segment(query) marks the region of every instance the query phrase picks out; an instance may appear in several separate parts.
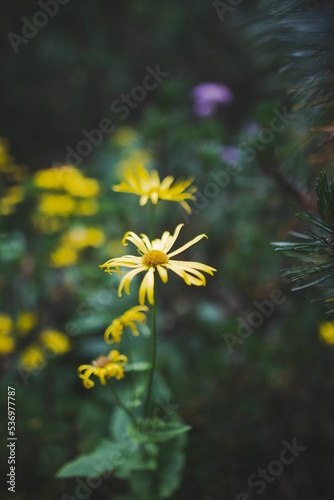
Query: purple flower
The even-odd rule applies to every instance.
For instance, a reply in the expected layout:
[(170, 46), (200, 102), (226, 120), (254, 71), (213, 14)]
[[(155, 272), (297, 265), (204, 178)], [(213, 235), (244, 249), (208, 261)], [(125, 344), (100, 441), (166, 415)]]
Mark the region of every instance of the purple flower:
[(251, 121), (246, 123), (243, 129), (244, 132), (250, 135), (257, 135), (260, 130), (260, 127), (257, 122), (253, 121)]
[(191, 95), (194, 100), (194, 112), (197, 116), (204, 117), (212, 115), (216, 110), (219, 104), (230, 104), (233, 100), (233, 94), (231, 90), (226, 86), (222, 84), (212, 83), (203, 83), (198, 85), (192, 90)]
[(221, 157), (224, 162), (230, 165), (234, 165), (238, 163), (240, 159), (240, 153), (238, 149), (233, 146), (228, 145), (230, 146), (223, 146), (222, 149)]

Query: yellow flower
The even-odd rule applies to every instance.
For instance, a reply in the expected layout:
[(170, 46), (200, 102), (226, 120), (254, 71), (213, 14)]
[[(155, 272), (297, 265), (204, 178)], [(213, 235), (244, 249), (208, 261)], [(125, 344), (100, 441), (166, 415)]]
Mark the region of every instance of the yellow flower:
[(154, 287), (155, 271), (157, 271), (161, 279), (165, 284), (168, 280), (168, 275), (167, 270), (171, 270), (182, 278), (187, 285), (206, 286), (206, 280), (204, 275), (199, 271), (203, 271), (212, 275), (216, 269), (202, 263), (185, 261), (171, 260), (171, 257), (175, 256), (196, 243), (203, 238), (207, 237), (204, 233), (198, 236), (178, 249), (170, 252), (184, 224), (179, 224), (176, 229), (173, 236), (166, 230), (162, 235), (161, 239), (150, 240), (144, 233), (140, 237), (133, 232), (127, 232), (122, 241), (123, 245), (127, 245), (126, 241), (130, 241), (136, 245), (139, 252), (140, 256), (127, 255), (109, 260), (100, 267), (110, 274), (115, 271), (119, 272), (119, 267), (132, 268), (133, 270), (126, 273), (119, 284), (118, 295), (121, 296), (123, 288), (128, 295), (130, 292), (130, 284), (133, 278), (138, 274), (142, 272), (146, 272), (139, 289), (139, 303), (144, 306), (146, 295), (150, 304), (154, 304)]
[[(138, 337), (139, 333), (136, 323), (142, 323), (146, 321), (146, 316), (145, 312), (149, 310), (147, 306), (135, 306), (128, 310), (122, 315), (114, 320), (108, 327), (105, 331), (104, 336), (106, 342), (109, 343), (120, 342), (123, 331), (126, 327), (130, 328), (133, 334)], [(110, 341), (110, 336), (112, 338)]]
[(105, 356), (101, 356), (95, 360), (90, 364), (82, 365), (78, 367), (78, 376), (83, 380), (83, 384), (86, 389), (89, 389), (96, 384), (90, 378), (92, 374), (99, 378), (102, 385), (106, 385), (106, 380), (114, 376), (117, 380), (124, 378), (124, 370), (123, 368), (127, 362), (127, 357), (121, 354), (116, 350), (112, 350), (107, 357)]
[(6, 196), (0, 199), (0, 215), (6, 216), (12, 214), (14, 211), (15, 210), (15, 206), (12, 202), (8, 196)]
[(69, 246), (74, 248), (81, 249), (90, 246), (96, 247), (100, 246), (104, 243), (105, 239), (104, 233), (100, 230), (92, 227), (88, 228), (82, 227), (74, 227), (64, 234), (62, 238), (62, 242), (65, 246)]
[(0, 355), (5, 355), (11, 353), (15, 348), (15, 342), (13, 338), (9, 336), (0, 336)]
[(50, 261), (50, 265), (57, 268), (66, 267), (72, 265), (76, 263), (78, 258), (78, 255), (76, 250), (70, 247), (66, 246), (61, 246), (51, 254)]
[(320, 324), (319, 331), (320, 337), (326, 344), (330, 345), (334, 345), (334, 323), (332, 322), (324, 322)]
[(36, 326), (37, 322), (37, 317), (35, 313), (29, 311), (25, 311), (21, 313), (20, 313), (16, 321), (16, 327), (20, 334), (24, 335), (30, 331)]
[(42, 344), (48, 348), (52, 352), (56, 354), (65, 354), (70, 350), (71, 346), (68, 336), (56, 330), (49, 329), (42, 332), (41, 335), (41, 340)]
[(74, 179), (66, 176), (64, 183), (64, 188), (72, 195), (78, 197), (88, 198), (97, 196), (99, 193), (99, 183), (95, 179), (87, 178), (83, 177)]
[(76, 214), (86, 216), (93, 215), (98, 212), (99, 207), (98, 203), (93, 199), (89, 199), (85, 200), (79, 201), (77, 203)]
[(17, 186), (12, 186), (7, 189), (7, 197), (9, 198), (10, 202), (14, 204), (19, 203), (23, 200), (24, 196), (24, 190), (22, 186), (16, 185)]
[(191, 177), (186, 180), (178, 180), (172, 185), (174, 181), (174, 177), (168, 176), (161, 181), (158, 172), (155, 170), (149, 171), (140, 165), (135, 169), (130, 169), (125, 172), (124, 177), (124, 181), (117, 185), (113, 186), (113, 190), (117, 192), (131, 193), (140, 196), (139, 205), (144, 206), (150, 200), (153, 205), (158, 204), (158, 199), (179, 202), (187, 213), (191, 213), (191, 209), (189, 205), (185, 200), (195, 200), (195, 196), (192, 194), (196, 191), (196, 187), (191, 187), (188, 192), (186, 190), (190, 185), (195, 180)]
[(4, 313), (0, 313), (0, 335), (7, 335), (11, 333), (13, 324), (12, 320), (10, 316)]
[(133, 143), (134, 142), (138, 139), (138, 135), (137, 133), (133, 128), (129, 127), (119, 127), (115, 132), (113, 135), (112, 139), (115, 144), (119, 146), (126, 146)]
[(38, 346), (30, 346), (21, 354), (20, 361), (20, 367), (27, 371), (31, 371), (36, 369), (40, 369), (45, 363), (45, 358), (42, 349)]
[(38, 209), (44, 214), (51, 216), (57, 215), (64, 216), (68, 216), (72, 214), (74, 210), (76, 205), (75, 200), (68, 195), (58, 194), (43, 194), (41, 197)]
[(62, 188), (62, 177), (61, 173), (62, 169), (54, 168), (50, 168), (42, 170), (36, 172), (33, 177), (33, 181), (36, 186), (43, 189), (52, 189), (57, 190)]

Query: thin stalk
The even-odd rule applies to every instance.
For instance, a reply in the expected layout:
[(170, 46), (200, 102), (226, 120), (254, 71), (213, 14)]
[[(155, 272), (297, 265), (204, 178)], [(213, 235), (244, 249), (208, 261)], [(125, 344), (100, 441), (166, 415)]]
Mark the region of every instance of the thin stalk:
[[(133, 357), (132, 353), (131, 336), (130, 330), (128, 329), (127, 333), (126, 331), (125, 339), (127, 351), (129, 362), (129, 364), (133, 366)], [(134, 371), (135, 370), (131, 370), (131, 386), (132, 400), (133, 402), (132, 407), (132, 411), (134, 412), (136, 397), (136, 383)]]
[(152, 347), (151, 356), (151, 362), (152, 360), (151, 368), (149, 374), (147, 397), (145, 407), (145, 418), (149, 417), (148, 416), (150, 404), (151, 397), (152, 385), (154, 374), (156, 362), (156, 347), (157, 343), (156, 324), (156, 301), (154, 296), (154, 303), (152, 306), (152, 341), (151, 349)]
[(151, 202), (150, 201), (149, 208), (149, 236), (151, 240), (154, 239), (155, 227), (155, 222), (156, 206)]
[(120, 398), (116, 390), (112, 384), (111, 382), (110, 385), (110, 386), (113, 397), (115, 402), (119, 407), (119, 408), (123, 410), (133, 423), (134, 424), (136, 425), (136, 419), (134, 415), (125, 405)]

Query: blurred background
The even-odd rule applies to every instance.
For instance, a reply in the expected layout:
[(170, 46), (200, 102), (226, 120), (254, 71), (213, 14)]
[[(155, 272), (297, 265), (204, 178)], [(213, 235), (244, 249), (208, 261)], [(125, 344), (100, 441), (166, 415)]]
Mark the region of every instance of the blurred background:
[[(7, 385), (16, 388), (17, 484), (15, 495), (3, 484), (2, 498), (34, 500), (79, 498), (75, 479), (55, 479), (58, 468), (109, 435), (114, 405), (105, 386), (86, 391), (77, 376), (77, 366), (107, 352), (102, 333), (115, 316), (135, 304), (137, 284), (132, 284), (133, 296), (117, 298), (117, 279), (101, 272), (98, 265), (122, 253), (121, 239), (126, 230), (145, 231), (148, 207), (138, 210), (138, 197), (113, 192), (110, 186), (119, 182), (125, 170), (140, 164), (176, 178), (194, 176), (198, 199), (190, 204), (193, 212), (190, 216), (175, 204), (162, 203), (158, 205), (157, 236), (183, 222), (182, 244), (204, 231), (209, 238), (191, 250), (187, 258), (209, 264), (219, 270), (204, 288), (187, 286), (176, 277), (159, 287), (158, 371), (169, 389), (169, 403), (191, 427), (178, 484), (163, 498), (200, 500), (293, 499), (333, 499), (334, 405), (334, 330), (315, 288), (292, 292), (290, 282), (279, 271), (296, 263), (273, 250), (270, 242), (290, 239), (289, 232), (306, 230), (294, 214), (316, 209), (315, 180), (321, 171), (333, 172), (332, 124), (332, 33), (333, 9), (330, 2), (292, 1), (285, 11), (276, 1), (208, 2), (203, 0), (114, 2), (78, 0), (40, 2), (17, 0), (7, 5), (1, 17), (2, 44), (0, 50), (2, 68), (0, 142), (0, 303), (1, 429), (6, 437)], [(111, 476), (89, 494), (89, 498), (105, 500), (142, 498), (140, 490), (130, 491), (127, 481)], [(279, 459), (285, 441), (306, 448), (279, 473), (272, 464), (268, 478), (260, 480), (259, 471)], [(8, 473), (7, 454), (0, 453), (2, 475)]]

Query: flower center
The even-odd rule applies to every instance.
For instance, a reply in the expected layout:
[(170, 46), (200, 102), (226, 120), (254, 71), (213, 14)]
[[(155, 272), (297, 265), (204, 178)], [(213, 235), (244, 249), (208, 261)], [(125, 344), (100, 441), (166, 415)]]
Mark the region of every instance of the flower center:
[(156, 267), (159, 265), (167, 264), (168, 263), (168, 259), (167, 255), (163, 252), (158, 250), (149, 250), (143, 257), (143, 264), (149, 267)]
[(100, 368), (104, 367), (111, 362), (109, 358), (104, 356), (100, 356), (100, 357), (93, 361), (92, 364), (93, 366), (100, 367)]

